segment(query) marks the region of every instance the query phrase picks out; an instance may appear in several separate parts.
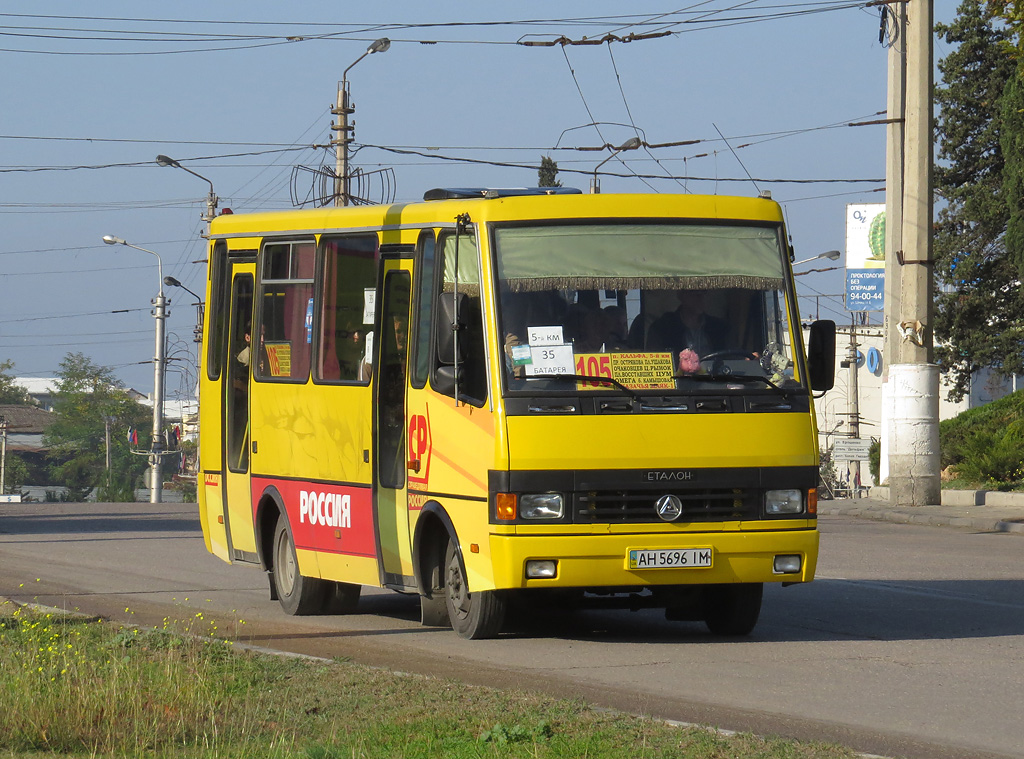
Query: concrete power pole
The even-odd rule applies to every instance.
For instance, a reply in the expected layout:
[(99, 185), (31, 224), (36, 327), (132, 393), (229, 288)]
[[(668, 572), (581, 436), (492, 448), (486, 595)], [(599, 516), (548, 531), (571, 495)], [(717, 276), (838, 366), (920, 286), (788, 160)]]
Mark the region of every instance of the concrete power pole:
[(894, 3), (888, 7), (892, 27), (889, 34), (890, 44), (888, 56), (886, 176), (886, 215), (884, 315), (882, 376), (881, 441), (879, 482), (886, 482), (889, 477), (889, 457), (892, 445), (893, 414), (891, 385), (889, 379), (890, 367), (897, 362), (898, 341), (888, 337), (895, 328), (900, 307), (900, 270), (895, 251), (902, 251), (903, 195), (904, 168), (906, 51), (906, 3)]
[(349, 145), (353, 138), (353, 128), (349, 123), (349, 117), (354, 111), (349, 102), (348, 83), (346, 79), (338, 83), (337, 104), (331, 111), (336, 119), (331, 128), (335, 132), (335, 136), (332, 140), (336, 153), (336, 161), (334, 187), (334, 206), (340, 207), (348, 204), (349, 191), (348, 180), (348, 152)]
[[(850, 341), (847, 361), (850, 372), (848, 401), (849, 413), (849, 438), (854, 439), (860, 439), (859, 389), (858, 384), (858, 348), (856, 326), (856, 315), (853, 314), (850, 327)], [(861, 463), (859, 459), (854, 458), (851, 465), (853, 479), (852, 484), (853, 488), (852, 492), (854, 498), (860, 498), (861, 470)]]
[(933, 295), (932, 248), (933, 226), (932, 169), (933, 0), (915, 0), (907, 4), (904, 178), (902, 197), (902, 248), (895, 251), (897, 275), (889, 285), (899, 289), (898, 318), (886, 317), (887, 356), (894, 356), (888, 372), (891, 399), (892, 419), (888, 462), (891, 500), (898, 505), (940, 504), (940, 454), (938, 434), (938, 368), (933, 362)]

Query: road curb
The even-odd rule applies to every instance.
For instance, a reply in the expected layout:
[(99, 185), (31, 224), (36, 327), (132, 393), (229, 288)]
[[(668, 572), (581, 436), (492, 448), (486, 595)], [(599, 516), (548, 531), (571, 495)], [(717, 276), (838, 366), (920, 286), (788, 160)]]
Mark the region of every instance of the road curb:
[(873, 506), (843, 505), (824, 504), (819, 501), (817, 514), (828, 516), (845, 516), (904, 524), (917, 524), (929, 526), (945, 526), (989, 532), (998, 532), (1024, 535), (1024, 522), (1010, 521), (996, 517), (974, 516), (936, 513), (923, 506), (918, 510)]

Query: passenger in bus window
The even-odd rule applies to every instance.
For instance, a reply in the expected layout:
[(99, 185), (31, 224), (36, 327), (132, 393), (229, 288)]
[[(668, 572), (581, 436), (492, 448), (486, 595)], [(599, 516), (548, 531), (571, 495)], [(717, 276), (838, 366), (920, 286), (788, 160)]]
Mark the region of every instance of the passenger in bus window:
[(605, 352), (616, 352), (629, 350), (629, 329), (626, 309), (617, 305), (609, 305), (602, 310), (605, 322)]
[(238, 353), (236, 358), (241, 364), (247, 368), (250, 366), (251, 356), (251, 326), (247, 324), (244, 335), (245, 347)]
[(599, 310), (580, 303), (576, 303), (569, 306), (566, 316), (564, 330), (565, 338), (572, 342), (574, 354), (603, 352), (606, 333), (606, 320), (603, 313)]

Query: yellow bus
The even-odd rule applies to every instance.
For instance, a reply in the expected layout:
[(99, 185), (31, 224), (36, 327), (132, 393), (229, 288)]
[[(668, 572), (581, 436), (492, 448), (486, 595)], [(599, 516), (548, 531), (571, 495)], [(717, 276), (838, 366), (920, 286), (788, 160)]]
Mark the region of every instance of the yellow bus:
[(585, 194), (565, 188), (499, 190), (432, 189), (422, 202), (220, 216), (211, 222), (201, 399), (200, 514), (207, 549), (228, 562), (248, 563), (267, 572), (271, 594), (290, 615), (353, 610), (363, 585), (419, 595), (423, 624), (452, 627), (465, 639), (498, 635), (509, 604), (536, 602), (662, 609), (671, 620), (703, 621), (714, 634), (747, 635), (758, 621), (764, 582), (801, 583), (813, 580), (818, 550), (816, 519), (818, 452), (811, 391), (832, 386), (836, 325), (815, 321), (805, 353), (790, 261), (793, 257), (779, 205), (767, 197)]

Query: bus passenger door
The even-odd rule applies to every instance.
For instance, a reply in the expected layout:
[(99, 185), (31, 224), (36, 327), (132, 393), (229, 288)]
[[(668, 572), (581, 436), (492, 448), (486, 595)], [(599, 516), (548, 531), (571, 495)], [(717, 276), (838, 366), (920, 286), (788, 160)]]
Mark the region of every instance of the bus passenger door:
[(253, 343), (251, 334), (253, 318), (255, 262), (233, 262), (231, 269), (231, 293), (228, 343), (229, 347), (225, 370), (228, 380), (224, 383), (223, 422), (224, 480), (225, 514), (230, 560), (257, 561), (249, 473), (249, 442), (251, 438), (249, 422), (249, 393), (252, 374), (251, 365), (258, 355), (258, 345)]
[(412, 566), (407, 502), (406, 449), (408, 366), (409, 348), (408, 344), (411, 288), (411, 260), (385, 260), (379, 335), (376, 390), (375, 447), (375, 516), (383, 585), (412, 589), (415, 585)]

